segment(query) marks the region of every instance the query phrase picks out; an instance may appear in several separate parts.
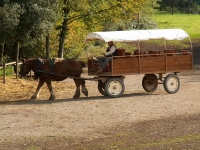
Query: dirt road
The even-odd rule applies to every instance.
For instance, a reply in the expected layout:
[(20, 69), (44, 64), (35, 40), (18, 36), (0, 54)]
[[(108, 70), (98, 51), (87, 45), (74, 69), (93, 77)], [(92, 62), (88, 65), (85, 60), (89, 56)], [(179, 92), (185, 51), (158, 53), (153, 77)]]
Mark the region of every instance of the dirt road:
[[(78, 145), (78, 149), (84, 148), (84, 143), (89, 141), (92, 146), (92, 141), (96, 142), (91, 149), (101, 149), (100, 146), (96, 147), (94, 146), (99, 142), (106, 138), (111, 136), (110, 132), (115, 134), (119, 133), (126, 128), (134, 124), (141, 123), (137, 128), (147, 127), (148, 122), (157, 122), (158, 120), (162, 120), (167, 118), (170, 124), (170, 118), (179, 118), (185, 116), (197, 116), (196, 118), (199, 122), (200, 108), (200, 71), (196, 71), (192, 73), (179, 74), (181, 85), (179, 92), (175, 94), (169, 94), (165, 92), (162, 84), (160, 84), (157, 90), (153, 93), (148, 93), (143, 90), (141, 83), (143, 75), (135, 75), (127, 76), (125, 80), (125, 92), (123, 96), (119, 98), (111, 98), (102, 96), (97, 89), (97, 83), (93, 81), (87, 81), (87, 86), (89, 93), (89, 97), (84, 97), (82, 94), (80, 99), (72, 99), (75, 88), (71, 87), (71, 90), (67, 91), (56, 91), (57, 100), (53, 101), (47, 101), (49, 94), (47, 93), (37, 100), (26, 100), (23, 98), (10, 102), (4, 102), (0, 104), (0, 114), (1, 118), (0, 125), (0, 149), (56, 149), (55, 146), (59, 149), (76, 149), (76, 145)], [(61, 83), (67, 86), (73, 82), (69, 79)], [(161, 121), (160, 129), (165, 126), (168, 126), (166, 121), (165, 124)], [(200, 128), (197, 123), (194, 126), (194, 130), (199, 131), (195, 128)], [(108, 147), (103, 147), (102, 149), (112, 149), (111, 145)], [(126, 148), (130, 148), (131, 143), (126, 146)], [(160, 130), (155, 128), (154, 132), (159, 131)], [(116, 149), (120, 147), (113, 147)], [(34, 93), (30, 93), (31, 96)], [(98, 142), (94, 141), (98, 139)], [(85, 149), (89, 149), (87, 146)], [(192, 128), (191, 126), (187, 128)]]

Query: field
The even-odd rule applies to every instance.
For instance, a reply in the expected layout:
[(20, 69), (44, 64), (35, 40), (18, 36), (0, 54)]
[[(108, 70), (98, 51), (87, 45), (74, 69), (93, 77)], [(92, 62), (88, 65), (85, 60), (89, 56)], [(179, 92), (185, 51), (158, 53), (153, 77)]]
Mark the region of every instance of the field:
[(154, 14), (152, 17), (152, 18), (157, 24), (157, 28), (165, 29), (170, 28), (180, 28), (184, 30), (190, 35), (191, 39), (196, 39), (200, 38), (200, 15), (195, 15), (189, 14), (191, 15), (185, 14), (178, 14), (170, 15), (172, 14), (167, 14), (163, 12), (163, 13)]

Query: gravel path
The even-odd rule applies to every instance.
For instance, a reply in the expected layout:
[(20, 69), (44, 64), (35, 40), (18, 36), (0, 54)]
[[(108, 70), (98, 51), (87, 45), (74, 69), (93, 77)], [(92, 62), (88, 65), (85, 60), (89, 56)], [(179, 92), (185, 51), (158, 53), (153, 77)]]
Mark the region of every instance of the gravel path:
[[(70, 98), (74, 95), (74, 89), (69, 91), (61, 91), (56, 93), (57, 97), (56, 101), (49, 101), (45, 99), (11, 102), (0, 105), (0, 114), (1, 118), (0, 125), (0, 142), (4, 141), (7, 139), (27, 137), (56, 136), (67, 136), (71, 137), (78, 136), (89, 136), (96, 137), (101, 136), (93, 132), (103, 129), (125, 126), (132, 123), (147, 120), (151, 120), (173, 116), (199, 114), (200, 112), (200, 101), (199, 97), (200, 89), (200, 72), (196, 71), (196, 72), (179, 75), (181, 83), (181, 86), (179, 92), (175, 94), (168, 94), (165, 92), (162, 83), (154, 93), (148, 93), (143, 90), (141, 83), (143, 75), (135, 75), (127, 76), (125, 80), (125, 92), (123, 96), (119, 98), (111, 98), (102, 96), (97, 89), (97, 83), (93, 81), (87, 81), (87, 86), (89, 93), (89, 97), (85, 97), (82, 95), (78, 100)], [(67, 84), (73, 81), (69, 79), (62, 83)]]

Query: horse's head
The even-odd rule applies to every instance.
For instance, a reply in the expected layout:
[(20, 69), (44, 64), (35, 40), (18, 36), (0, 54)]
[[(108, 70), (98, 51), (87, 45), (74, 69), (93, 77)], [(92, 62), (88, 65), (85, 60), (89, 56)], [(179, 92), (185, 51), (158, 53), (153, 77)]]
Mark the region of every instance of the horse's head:
[(22, 62), (21, 67), (20, 65), (19, 77), (22, 77), (27, 75), (31, 70), (31, 66), (29, 64), (28, 60), (23, 59)]

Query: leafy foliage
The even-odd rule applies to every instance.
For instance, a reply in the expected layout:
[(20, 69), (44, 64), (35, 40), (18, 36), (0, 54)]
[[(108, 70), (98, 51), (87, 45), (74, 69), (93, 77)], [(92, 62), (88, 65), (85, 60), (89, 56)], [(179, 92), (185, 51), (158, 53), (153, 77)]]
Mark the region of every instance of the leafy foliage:
[(27, 1), (23, 0), (12, 0), (8, 1), (4, 0), (1, 4), (0, 11), (0, 19), (1, 23), (0, 27), (0, 34), (4, 36), (0, 36), (0, 42), (2, 43), (6, 43), (5, 55), (9, 55), (12, 60), (14, 59), (13, 52), (14, 46), (16, 42), (20, 42), (21, 46), (21, 51), (23, 51), (23, 54), (31, 54), (30, 51), (26, 51), (25, 47), (32, 47), (33, 45), (37, 45), (41, 43), (40, 41), (43, 41), (45, 36), (47, 36), (50, 32), (54, 25), (55, 19), (56, 19), (56, 15), (55, 8), (56, 10), (55, 0), (41, 1), (43, 0), (31, 0)]
[(200, 1), (198, 0), (159, 0), (158, 3), (160, 5), (159, 9), (163, 11), (163, 10), (165, 11), (182, 13), (193, 14), (199, 14), (200, 12)]
[(149, 28), (150, 25), (146, 22), (150, 19), (145, 15), (153, 13), (153, 7), (157, 7), (156, 3), (157, 0), (89, 0), (82, 0), (81, 2), (78, 0), (31, 0), (2, 0), (0, 3), (0, 36), (0, 43), (5, 43), (5, 48), (4, 55), (8, 55), (7, 60), (13, 60), (15, 55), (14, 46), (16, 42), (20, 42), (20, 57), (24, 57), (29, 58), (39, 56), (44, 58), (45, 52), (45, 39), (48, 35), (50, 38), (50, 49), (51, 57), (59, 56), (60, 53), (64, 53), (64, 57), (73, 57), (77, 58), (83, 56), (83, 49), (84, 39), (87, 33), (94, 31), (121, 30), (133, 29), (133, 25), (136, 21), (138, 12), (142, 15), (141, 23), (144, 24), (142, 28)]
[[(78, 57), (80, 53), (81, 49), (80, 49), (85, 36), (88, 32), (97, 31), (121, 30), (133, 29), (133, 23), (137, 18), (138, 13), (144, 14), (152, 12), (152, 0), (105, 0), (82, 0), (80, 4), (77, 0), (67, 0), (69, 1), (64, 0), (63, 4), (63, 12), (66, 14), (63, 14), (63, 20), (61, 26), (57, 27), (60, 31), (60, 44), (58, 56), (62, 57), (63, 50), (66, 58), (71, 55)], [(75, 40), (77, 44), (68, 44), (70, 43), (74, 43)], [(79, 41), (76, 40), (79, 39)]]

